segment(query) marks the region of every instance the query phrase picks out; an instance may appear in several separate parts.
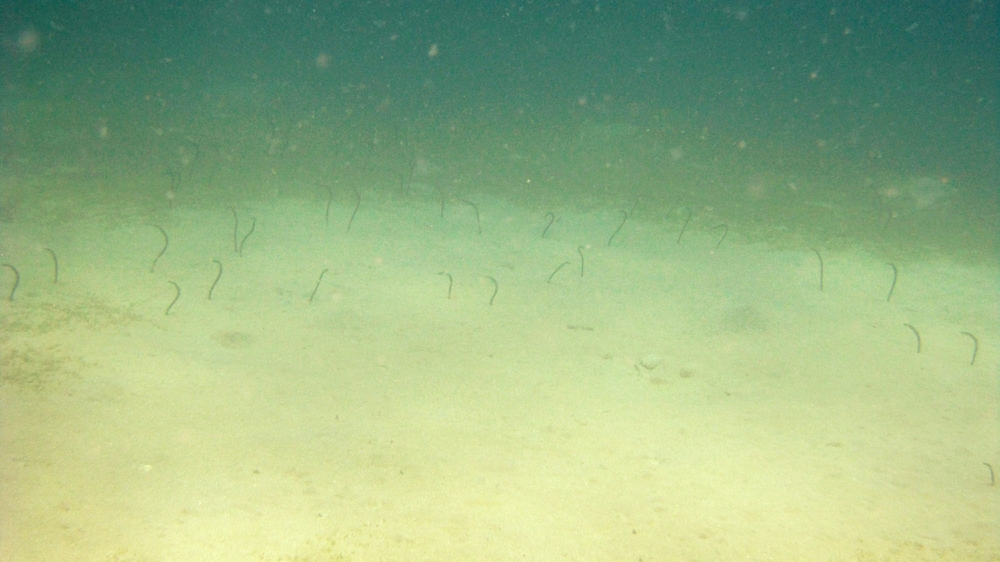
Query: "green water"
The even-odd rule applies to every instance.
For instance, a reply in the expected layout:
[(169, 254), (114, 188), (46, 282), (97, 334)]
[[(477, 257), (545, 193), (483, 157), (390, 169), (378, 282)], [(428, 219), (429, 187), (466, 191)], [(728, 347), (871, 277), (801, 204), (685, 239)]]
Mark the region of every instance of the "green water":
[(865, 248), (895, 259), (931, 255), (972, 262), (995, 260), (998, 207), (996, 6), (986, 3), (936, 7), (902, 6), (699, 3), (693, 6), (635, 2), (608, 5), (590, 2), (485, 5), (401, 3), (182, 3), (9, 6), (3, 18), (1, 220), (63, 220), (74, 214), (163, 214), (180, 205), (231, 205), (275, 197), (315, 199), (322, 207), (330, 195), (350, 199), (356, 185), (401, 197), (415, 197), (411, 184), (430, 186), (428, 197), (464, 197), (484, 191), (543, 212), (559, 206), (628, 210), (636, 221), (683, 221), (689, 209), (693, 230), (728, 225), (733, 235), (789, 247)]
[(0, 562), (40, 560), (998, 560), (998, 318), (998, 79), (997, 5), (989, 1), (922, 3), (565, 0), (542, 2), (216, 0), (162, 1), (4, 2), (0, 9)]

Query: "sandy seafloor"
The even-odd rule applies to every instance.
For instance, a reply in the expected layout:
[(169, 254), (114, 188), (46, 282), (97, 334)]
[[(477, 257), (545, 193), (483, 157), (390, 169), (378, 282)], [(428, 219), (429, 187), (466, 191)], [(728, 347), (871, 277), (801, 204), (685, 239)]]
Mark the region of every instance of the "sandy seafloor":
[[(665, 221), (630, 220), (607, 245), (623, 214), (615, 208), (587, 214), (552, 209), (556, 219), (543, 239), (544, 213), (478, 197), (482, 234), (471, 205), (449, 198), (442, 218), (436, 194), (418, 184), (408, 197), (382, 198), (361, 189), (362, 203), (348, 233), (353, 197), (338, 198), (325, 225), (323, 204), (287, 199), (238, 206), (241, 236), (257, 225), (237, 256), (230, 208), (176, 208), (163, 219), (103, 220), (99, 210), (54, 227), (15, 221), (2, 225), (2, 257), (22, 274), (13, 303), (3, 300), (0, 536), (2, 561), (609, 560), (1000, 560), (1000, 487), (991, 486), (988, 463), (1000, 472), (997, 270), (942, 262), (898, 263), (898, 281), (888, 302), (892, 271), (883, 258), (825, 249), (823, 291), (815, 252), (752, 245), (731, 231), (716, 250), (723, 229), (691, 228), (677, 242), (684, 210)], [(170, 248), (149, 272), (163, 239), (156, 225), (170, 234)], [(216, 258), (225, 269), (210, 301), (207, 293), (217, 270)], [(46, 247), (59, 255), (58, 284)], [(174, 281), (182, 291), (167, 316)], [(5, 269), (3, 291), (14, 281)]]

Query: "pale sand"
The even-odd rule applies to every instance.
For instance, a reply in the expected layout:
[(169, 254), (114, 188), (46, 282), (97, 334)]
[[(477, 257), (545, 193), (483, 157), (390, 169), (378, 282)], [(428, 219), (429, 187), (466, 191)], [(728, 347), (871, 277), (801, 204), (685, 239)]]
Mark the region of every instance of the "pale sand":
[[(1000, 555), (1000, 487), (990, 487), (986, 461), (1000, 471), (997, 271), (937, 263), (901, 263), (892, 302), (885, 302), (893, 273), (884, 260), (857, 253), (825, 252), (824, 292), (818, 290), (818, 263), (812, 250), (779, 251), (745, 243), (735, 231), (714, 251), (720, 232), (696, 220), (677, 245), (678, 222), (630, 220), (607, 248), (621, 215), (614, 209), (581, 216), (563, 212), (543, 240), (544, 215), (481, 199), (482, 235), (470, 207), (451, 200), (442, 220), (436, 200), (377, 201), (365, 190), (365, 200), (348, 234), (344, 230), (351, 208), (335, 205), (325, 227), (322, 208), (294, 200), (240, 207), (242, 230), (259, 221), (240, 258), (234, 254), (230, 210), (176, 210), (163, 221), (79, 222), (50, 231), (19, 224), (2, 227), (3, 260), (18, 265), (23, 278), (14, 303), (4, 301), (0, 525), (3, 561), (488, 560), (997, 560)], [(162, 241), (154, 222), (168, 230), (172, 243), (153, 274), (148, 271)], [(55, 286), (46, 246), (58, 252), (62, 272)], [(214, 257), (226, 266), (211, 302), (206, 295), (216, 272)], [(174, 290), (168, 280), (182, 287), (181, 300), (164, 316)], [(970, 365), (972, 343), (963, 330), (979, 339), (977, 363)], [(586, 246), (586, 275), (579, 276), (579, 245)], [(323, 268), (329, 268), (312, 303), (307, 301)], [(906, 324), (919, 328), (921, 354)]]

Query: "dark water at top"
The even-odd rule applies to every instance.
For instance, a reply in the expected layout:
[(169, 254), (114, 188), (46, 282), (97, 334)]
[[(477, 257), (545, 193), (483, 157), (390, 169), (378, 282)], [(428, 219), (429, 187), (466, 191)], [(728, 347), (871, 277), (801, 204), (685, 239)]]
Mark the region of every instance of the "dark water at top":
[(683, 205), (738, 225), (747, 236), (794, 243), (848, 241), (888, 251), (928, 250), (983, 258), (995, 249), (998, 181), (997, 78), (1000, 74), (996, 2), (594, 2), (312, 2), (251, 0), (207, 2), (6, 2), (0, 14), (2, 97), (3, 219), (14, 220), (39, 188), (92, 195), (96, 191), (114, 195), (181, 203), (263, 196), (262, 175), (282, 193), (311, 196), (305, 185), (332, 181), (363, 182), (406, 192), (414, 181), (462, 190), (492, 191), (533, 204), (543, 201), (632, 207), (651, 220)]

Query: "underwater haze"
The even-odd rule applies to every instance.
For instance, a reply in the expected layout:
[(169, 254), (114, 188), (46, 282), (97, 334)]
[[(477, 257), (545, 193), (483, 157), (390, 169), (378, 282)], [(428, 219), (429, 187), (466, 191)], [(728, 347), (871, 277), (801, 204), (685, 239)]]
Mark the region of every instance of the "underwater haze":
[(54, 179), (60, 190), (153, 208), (264, 195), (252, 177), (276, 175), (305, 185), (281, 190), (289, 196), (314, 197), (309, 181), (362, 172), (394, 188), (419, 179), (493, 193), (528, 205), (559, 204), (627, 206), (655, 221), (677, 205), (699, 205), (756, 239), (852, 245), (991, 260), (996, 246), (997, 186), (1000, 175), (997, 120), (997, 7), (991, 2), (872, 5), (868, 3), (570, 2), (535, 3), (359, 2), (26, 3), (5, 5), (3, 16), (3, 215), (22, 212), (37, 191), (25, 177), (45, 169), (73, 168), (79, 177)]
[(995, 560), (999, 558), (1000, 366), (1000, 38), (998, 2), (728, 1), (175, 1), (4, 1), (0, 17), (0, 561), (278, 560)]

